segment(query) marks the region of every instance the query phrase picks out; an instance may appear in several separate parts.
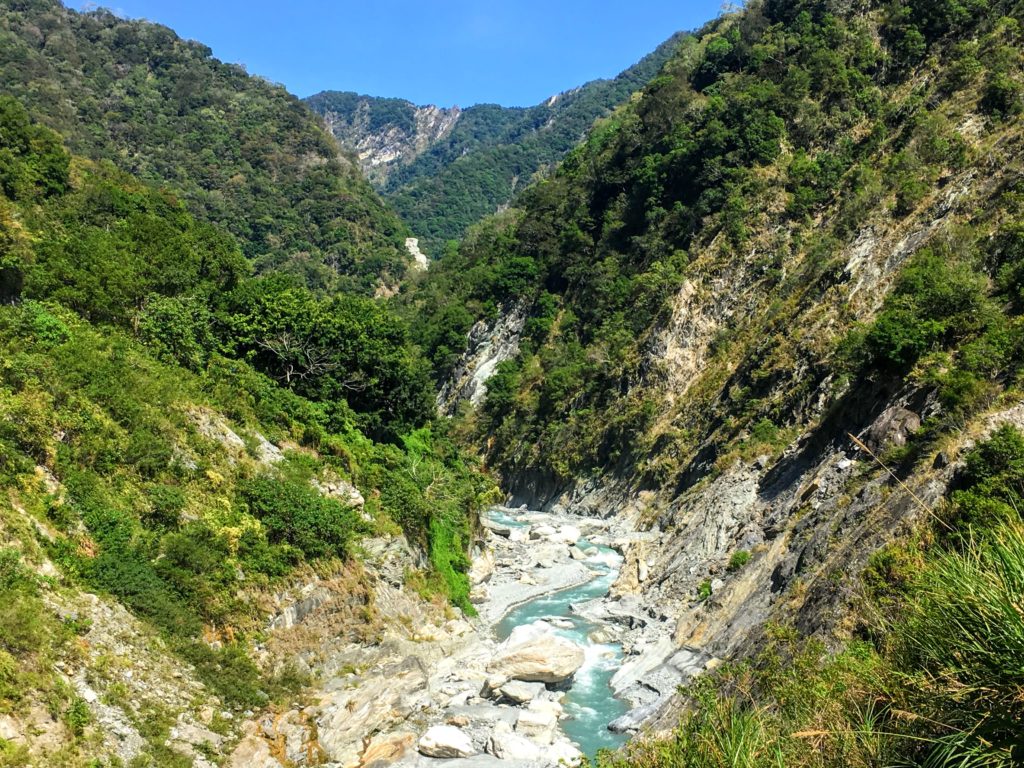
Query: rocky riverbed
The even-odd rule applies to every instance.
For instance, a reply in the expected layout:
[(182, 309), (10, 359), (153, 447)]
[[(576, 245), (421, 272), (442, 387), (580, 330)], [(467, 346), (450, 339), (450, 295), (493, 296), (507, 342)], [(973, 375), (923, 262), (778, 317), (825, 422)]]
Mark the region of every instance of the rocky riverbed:
[[(376, 587), (375, 608), (394, 617), (405, 630), (388, 634), (372, 648), (353, 643), (327, 652), (318, 664), (322, 679), (315, 703), (251, 721), (229, 765), (239, 768), (275, 768), (283, 764), (367, 768), (513, 767), (572, 765), (601, 746), (615, 747), (626, 739), (607, 731), (610, 719), (620, 734), (638, 727), (654, 702), (670, 695), (687, 673), (674, 654), (661, 653), (672, 630), (661, 617), (642, 612), (629, 587), (636, 578), (635, 550), (643, 536), (623, 529), (615, 521), (497, 508), (483, 518), (484, 535), (472, 562), (473, 600), (480, 618), (467, 619), (454, 609), (444, 621), (420, 612), (401, 584), (400, 565), (406, 555), (394, 542), (371, 545), (370, 556), (382, 576)], [(331, 603), (314, 588), (305, 599), (284, 609), (278, 623), (301, 625)]]

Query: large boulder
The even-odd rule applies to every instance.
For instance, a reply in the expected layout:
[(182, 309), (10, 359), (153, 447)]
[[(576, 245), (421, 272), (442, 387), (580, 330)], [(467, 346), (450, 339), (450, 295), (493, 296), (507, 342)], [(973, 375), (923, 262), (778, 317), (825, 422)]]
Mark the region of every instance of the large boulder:
[(579, 528), (571, 525), (564, 525), (557, 532), (549, 536), (549, 540), (570, 545), (575, 545), (581, 536), (581, 532)]
[(498, 692), (501, 696), (510, 700), (518, 704), (522, 704), (531, 701), (537, 697), (544, 691), (545, 687), (543, 683), (537, 682), (534, 683), (517, 680), (513, 680), (501, 686)]
[(490, 579), (494, 572), (496, 564), (495, 554), (493, 549), (489, 547), (485, 547), (472, 561), (471, 566), (467, 575), (472, 586), (476, 586), (484, 583)]
[(549, 537), (555, 535), (557, 531), (554, 527), (546, 524), (541, 524), (530, 529), (529, 538), (532, 540), (537, 540)]
[(439, 758), (463, 758), (472, 756), (476, 753), (469, 735), (458, 727), (447, 725), (435, 725), (428, 729), (420, 738), (418, 744), (418, 751), (425, 756)]
[(572, 677), (583, 664), (585, 659), (583, 650), (569, 639), (554, 634), (550, 625), (540, 621), (517, 627), (496, 650), (494, 657), (487, 667), (489, 675), (528, 682), (558, 683)]

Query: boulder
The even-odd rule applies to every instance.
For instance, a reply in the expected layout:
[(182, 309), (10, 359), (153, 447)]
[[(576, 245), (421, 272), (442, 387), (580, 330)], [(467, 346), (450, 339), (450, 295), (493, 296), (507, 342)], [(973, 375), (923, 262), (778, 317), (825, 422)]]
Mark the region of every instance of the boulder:
[(547, 537), (552, 541), (571, 545), (575, 545), (581, 536), (581, 532), (579, 528), (571, 525), (561, 526), (559, 530)]
[(550, 525), (542, 524), (533, 527), (530, 529), (529, 538), (532, 540), (537, 540), (554, 536), (557, 532), (555, 528)]
[(428, 729), (418, 741), (418, 751), (425, 756), (439, 758), (463, 758), (471, 756), (476, 753), (469, 735), (458, 727), (447, 725), (435, 725)]
[(511, 727), (506, 722), (498, 722), (487, 744), (487, 752), (502, 760), (519, 760), (534, 763), (541, 762), (543, 755), (541, 747), (529, 739), (512, 731)]
[(573, 744), (567, 740), (563, 739), (559, 739), (547, 750), (545, 750), (548, 760), (560, 765), (564, 762), (565, 765), (572, 766), (578, 765), (584, 757), (581, 751)]
[(496, 650), (494, 657), (487, 667), (488, 674), (503, 676), (508, 679), (530, 682), (558, 683), (568, 679), (583, 665), (585, 659), (583, 650), (571, 640), (554, 634), (550, 625), (543, 622), (534, 622), (533, 624), (518, 626)]
[(400, 731), (388, 734), (380, 734), (374, 737), (369, 743), (361, 758), (361, 768), (382, 768), (404, 757), (412, 748), (416, 741), (415, 733)]
[(557, 726), (557, 717), (554, 712), (546, 710), (539, 710), (527, 709), (520, 712), (516, 722), (515, 730), (517, 734), (528, 738), (539, 744), (548, 745), (553, 742)]
[(496, 563), (493, 549), (486, 547), (477, 557), (473, 558), (471, 566), (467, 575), (472, 586), (480, 585), (488, 581), (494, 573)]
[(496, 522), (486, 517), (480, 517), (480, 525), (485, 529), (490, 531), (496, 535), (505, 538), (510, 538), (513, 529), (510, 526)]
[(499, 687), (498, 693), (505, 698), (520, 704), (531, 701), (541, 694), (545, 689), (544, 684), (539, 682), (531, 683), (517, 680), (513, 680)]

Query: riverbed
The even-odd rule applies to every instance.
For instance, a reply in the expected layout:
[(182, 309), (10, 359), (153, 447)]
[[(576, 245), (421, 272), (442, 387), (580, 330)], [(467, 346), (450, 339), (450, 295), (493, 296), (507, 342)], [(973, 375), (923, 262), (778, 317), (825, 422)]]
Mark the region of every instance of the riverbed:
[[(600, 748), (617, 748), (626, 741), (626, 736), (608, 731), (607, 724), (629, 711), (628, 705), (612, 695), (610, 680), (622, 663), (623, 655), (621, 643), (595, 641), (595, 634), (604, 626), (573, 613), (573, 605), (605, 597), (618, 575), (623, 557), (610, 548), (594, 544), (582, 538), (574, 545), (588, 557), (581, 561), (591, 573), (590, 579), (584, 583), (531, 599), (510, 610), (494, 627), (498, 641), (506, 639), (515, 627), (542, 620), (554, 625), (556, 633), (571, 640), (583, 648), (586, 660), (575, 675), (564, 701), (566, 717), (560, 724), (563, 731), (591, 759)], [(513, 528), (521, 528), (528, 524), (512, 513), (501, 510), (491, 510), (487, 515), (493, 522)]]

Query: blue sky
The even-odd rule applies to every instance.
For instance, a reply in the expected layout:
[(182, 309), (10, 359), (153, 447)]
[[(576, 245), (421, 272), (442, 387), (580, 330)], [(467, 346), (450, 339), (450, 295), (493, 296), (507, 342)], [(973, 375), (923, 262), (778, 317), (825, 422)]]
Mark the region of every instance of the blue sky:
[[(111, 0), (102, 3), (121, 15), (164, 23), (184, 37), (207, 43), (219, 59), (244, 64), (249, 72), (283, 84), (302, 97), (325, 89), (350, 90), (382, 96), (399, 96), (418, 103), (467, 106), (481, 102), (495, 102), (510, 106), (530, 105), (594, 78), (613, 76), (646, 54), (675, 31), (695, 28), (719, 14), (721, 0), (394, 0), (293, 0), (284, 3), (257, 0)], [(94, 4), (81, 0), (65, 0), (72, 9)]]

